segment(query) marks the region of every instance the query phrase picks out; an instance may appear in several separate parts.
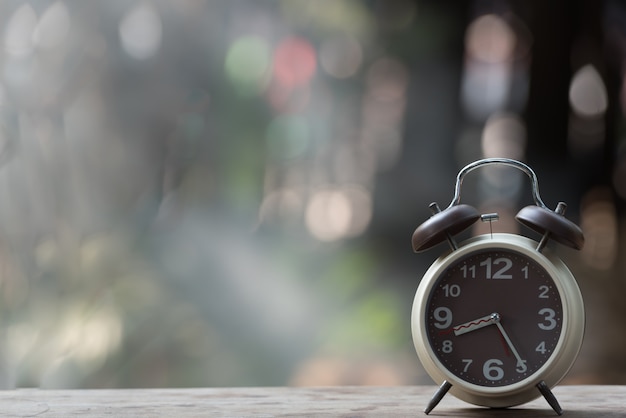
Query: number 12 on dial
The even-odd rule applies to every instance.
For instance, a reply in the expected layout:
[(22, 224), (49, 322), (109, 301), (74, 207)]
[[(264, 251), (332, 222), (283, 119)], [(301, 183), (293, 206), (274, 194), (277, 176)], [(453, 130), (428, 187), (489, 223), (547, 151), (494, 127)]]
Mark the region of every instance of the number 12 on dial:
[[(488, 279), (512, 279), (513, 275), (510, 271), (514, 264), (510, 258), (504, 257), (499, 257), (492, 260), (492, 257), (488, 257), (478, 263), (478, 267), (474, 264), (461, 266), (460, 268), (463, 278), (474, 278), (478, 277)], [(520, 268), (524, 279), (528, 279), (528, 264)]]

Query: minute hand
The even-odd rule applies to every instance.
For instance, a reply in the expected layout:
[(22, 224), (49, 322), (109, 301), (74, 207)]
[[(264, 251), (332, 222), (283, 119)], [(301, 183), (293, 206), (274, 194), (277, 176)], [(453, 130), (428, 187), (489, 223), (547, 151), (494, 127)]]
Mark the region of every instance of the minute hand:
[(501, 324), (499, 315), (495, 319), (495, 323), (504, 339), (514, 355), (517, 361), (517, 365), (525, 370), (525, 366), (523, 361), (513, 344), (508, 335)]

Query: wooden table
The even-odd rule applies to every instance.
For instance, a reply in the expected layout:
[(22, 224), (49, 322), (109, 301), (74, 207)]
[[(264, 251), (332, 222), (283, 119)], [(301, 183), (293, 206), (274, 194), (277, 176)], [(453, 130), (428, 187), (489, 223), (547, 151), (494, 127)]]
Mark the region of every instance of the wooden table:
[[(100, 417), (277, 417), (294, 416), (371, 417), (426, 417), (422, 410), (435, 390), (434, 386), (403, 386), (397, 387), (250, 388), (147, 389), (71, 390), (20, 389), (0, 392), (0, 417), (73, 417), (77, 416)], [(563, 416), (583, 418), (626, 417), (626, 386), (559, 386), (553, 390), (565, 412)], [(431, 413), (430, 417), (557, 417), (542, 397), (517, 408), (502, 410), (492, 410), (473, 406), (458, 400), (451, 395), (447, 395)]]

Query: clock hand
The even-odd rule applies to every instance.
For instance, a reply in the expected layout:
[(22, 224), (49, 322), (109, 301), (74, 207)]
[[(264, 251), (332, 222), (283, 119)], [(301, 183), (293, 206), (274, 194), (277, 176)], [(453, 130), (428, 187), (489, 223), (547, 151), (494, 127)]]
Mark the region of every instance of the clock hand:
[(524, 362), (517, 351), (508, 335), (504, 329), (500, 322), (500, 317), (498, 313), (493, 314), (495, 323), (499, 330), (506, 343), (515, 357), (517, 361), (517, 366), (522, 368), (524, 372), (526, 369)]
[(479, 329), (495, 323), (499, 320), (499, 316), (496, 312), (483, 317), (458, 325), (450, 329), (446, 333), (453, 331), (456, 336), (457, 336)]
[[(494, 313), (485, 316), (456, 326), (452, 328), (446, 330), (440, 331), (440, 334), (449, 334), (450, 332), (454, 332), (455, 336), (459, 336), (485, 327), (494, 324), (498, 324), (500, 320), (500, 315), (494, 312)], [(508, 353), (507, 345), (511, 347), (510, 338), (508, 343), (504, 339), (504, 335), (501, 333), (503, 339), (502, 343), (506, 352)], [(522, 367), (525, 367), (518, 356), (515, 357), (518, 359), (518, 365), (522, 363)]]

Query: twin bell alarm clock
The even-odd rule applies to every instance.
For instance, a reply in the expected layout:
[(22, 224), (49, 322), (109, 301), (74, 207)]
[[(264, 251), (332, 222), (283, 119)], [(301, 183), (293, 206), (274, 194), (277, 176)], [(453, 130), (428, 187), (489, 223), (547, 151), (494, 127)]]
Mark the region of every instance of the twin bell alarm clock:
[[(424, 251), (446, 240), (451, 249), (429, 267), (418, 286), (413, 305), (411, 321), (413, 341), (419, 358), (428, 374), (440, 387), (424, 410), (429, 414), (448, 391), (458, 398), (472, 404), (495, 408), (505, 408), (525, 403), (542, 395), (559, 416), (563, 411), (551, 390), (566, 374), (576, 359), (583, 339), (585, 316), (582, 296), (574, 277), (565, 264), (545, 246), (549, 239), (580, 251), (584, 243), (583, 233), (577, 225), (564, 217), (566, 205), (561, 201), (553, 211), (541, 201), (536, 175), (530, 167), (519, 161), (501, 158), (478, 160), (466, 166), (458, 173), (454, 198), (448, 207), (442, 210), (434, 203), (430, 205), (433, 215), (416, 229), (411, 239), (414, 252)], [(481, 215), (474, 207), (461, 203), (461, 187), (465, 176), (475, 169), (493, 164), (509, 166), (523, 171), (531, 180), (534, 204), (520, 210), (515, 219), (543, 236), (537, 241), (512, 233), (494, 233), (477, 236), (458, 244), (453, 237), (480, 219), (491, 222), (499, 216), (494, 213)]]

